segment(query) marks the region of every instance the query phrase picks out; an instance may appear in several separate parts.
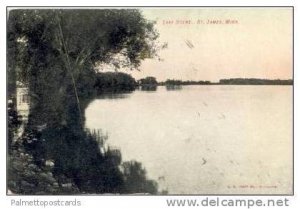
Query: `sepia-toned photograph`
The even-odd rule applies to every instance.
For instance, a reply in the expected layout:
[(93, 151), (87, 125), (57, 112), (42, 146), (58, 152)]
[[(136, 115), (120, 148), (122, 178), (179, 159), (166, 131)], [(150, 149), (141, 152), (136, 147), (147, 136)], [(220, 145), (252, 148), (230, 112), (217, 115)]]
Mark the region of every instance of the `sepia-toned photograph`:
[(290, 195), (294, 194), (293, 168), (293, 7), (86, 7), (7, 7), (6, 59), (7, 63), (7, 172), (6, 189), (7, 195)]

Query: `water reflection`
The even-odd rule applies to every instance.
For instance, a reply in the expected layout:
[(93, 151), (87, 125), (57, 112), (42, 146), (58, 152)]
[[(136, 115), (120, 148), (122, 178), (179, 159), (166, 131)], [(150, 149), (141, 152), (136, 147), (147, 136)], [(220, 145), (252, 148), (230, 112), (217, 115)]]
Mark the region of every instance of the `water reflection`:
[(140, 89), (140, 90), (145, 91), (156, 91), (157, 89), (157, 85), (142, 85)]
[(166, 89), (169, 91), (178, 90), (182, 90), (182, 86), (180, 85), (166, 85)]
[(106, 93), (98, 96), (95, 98), (102, 99), (124, 99), (129, 97), (130, 93), (129, 92), (127, 93)]
[[(146, 91), (136, 91), (130, 94), (130, 98), (114, 101), (106, 99), (93, 101), (86, 109), (86, 128), (102, 128), (109, 136), (108, 144), (122, 150), (122, 160), (129, 162), (133, 160), (140, 162), (147, 171), (149, 178), (157, 181), (160, 193), (168, 192), (170, 194), (215, 194), (246, 193), (250, 194), (283, 193), (290, 193), (292, 174), (291, 152), (292, 110), (292, 87), (274, 86), (227, 86), (211, 85), (209, 86), (182, 86), (182, 90), (169, 92), (165, 86), (159, 86), (156, 91), (150, 94)], [(261, 185), (265, 182), (275, 183), (279, 186), (275, 188), (240, 189), (228, 188), (228, 185), (242, 185), (246, 182), (250, 182), (256, 185)], [(276, 168), (271, 162), (276, 162)], [(134, 168), (140, 167), (132, 164)]]

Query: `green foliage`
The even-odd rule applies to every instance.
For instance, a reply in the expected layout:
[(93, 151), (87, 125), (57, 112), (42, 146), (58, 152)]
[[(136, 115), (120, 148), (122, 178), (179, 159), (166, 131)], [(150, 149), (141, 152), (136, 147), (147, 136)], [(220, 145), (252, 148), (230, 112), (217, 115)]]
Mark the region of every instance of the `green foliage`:
[(138, 83), (140, 84), (141, 88), (141, 90), (146, 91), (156, 91), (157, 89), (158, 82), (157, 82), (155, 77), (149, 77), (151, 76), (147, 77), (142, 79), (140, 79)]
[[(139, 10), (111, 10), (107, 9), (99, 10), (45, 10), (14, 10), (10, 11), (8, 21), (8, 48), (9, 58), (8, 63), (10, 71), (17, 71), (18, 80), (28, 83), (31, 100), (31, 113), (29, 119), (29, 123), (33, 125), (41, 125), (49, 122), (53, 125), (61, 124), (65, 123), (63, 110), (67, 105), (68, 101), (77, 100), (78, 115), (82, 118), (82, 112), (79, 106), (79, 97), (87, 97), (91, 92), (85, 92), (84, 88), (90, 86), (93, 74), (91, 71), (97, 65), (103, 63), (113, 64), (117, 68), (121, 67), (136, 68), (140, 65), (141, 60), (155, 56), (156, 52), (159, 48), (155, 44), (158, 34), (154, 29), (153, 24), (144, 19)], [(116, 60), (113, 55), (123, 56), (123, 59)]]
[[(114, 54), (120, 53), (127, 58), (127, 62), (118, 63), (119, 67), (138, 67), (141, 60), (155, 56), (158, 48), (153, 42), (157, 39), (158, 35), (154, 29), (152, 23), (144, 19), (139, 10), (126, 9), (122, 10), (110, 10), (106, 9), (100, 10), (92, 10), (13, 10), (9, 12), (8, 29), (8, 35), (9, 49), (16, 49), (15, 45), (21, 45), (25, 46), (29, 49), (28, 53), (35, 56), (39, 56), (36, 52), (37, 48), (43, 47), (46, 51), (40, 56), (50, 53), (54, 55), (63, 55), (67, 54), (70, 59), (72, 68), (75, 74), (79, 72), (83, 66), (87, 65), (92, 66), (99, 62), (111, 63), (113, 53)], [(23, 66), (29, 63), (18, 63)], [(30, 61), (22, 59), (20, 62)], [(22, 53), (23, 57), (27, 53)], [(27, 70), (27, 68), (22, 68), (22, 70)]]
[(164, 82), (163, 82), (159, 84), (168, 86), (176, 85), (208, 85), (212, 83), (209, 81), (193, 81), (189, 80), (185, 81), (181, 80), (168, 79)]
[(141, 85), (156, 85), (159, 83), (157, 82), (155, 77), (145, 77), (147, 78), (140, 79), (139, 82)]
[(95, 87), (94, 87), (96, 80), (97, 79), (96, 74), (92, 68), (86, 68), (80, 72), (77, 80), (76, 81), (76, 87), (78, 94), (79, 98), (83, 99), (90, 98), (94, 97), (94, 96), (96, 93)]
[(108, 72), (104, 73), (97, 73), (96, 76), (96, 80), (94, 86), (95, 89), (98, 94), (100, 93), (107, 92), (124, 92), (133, 91), (137, 85), (135, 79), (131, 76), (128, 74), (117, 72)]
[(219, 84), (232, 85), (293, 85), (293, 80), (281, 80), (279, 79), (275, 80), (265, 79), (247, 78), (233, 78), (229, 79), (221, 79), (219, 82)]
[(34, 148), (41, 148), (40, 143), (43, 140), (34, 133), (30, 133), (26, 132), (24, 135), (15, 142), (8, 157), (8, 175), (7, 183), (8, 187), (13, 193), (20, 194), (30, 195), (37, 194), (41, 195), (44, 194), (75, 194), (79, 192), (77, 186), (70, 180), (68, 181), (69, 185), (68, 184), (67, 188), (65, 182), (58, 183), (57, 178), (53, 175), (53, 166), (55, 165), (52, 160), (46, 160), (46, 158), (41, 158), (46, 156), (44, 155), (38, 155), (38, 149), (32, 149), (29, 152), (29, 147)]
[(19, 115), (18, 114), (15, 103), (14, 104), (12, 100), (10, 100), (7, 105), (8, 111), (7, 109), (8, 123), (8, 151), (10, 152), (12, 149), (12, 145), (15, 137), (14, 137), (17, 133), (17, 131), (20, 126), (22, 122), (21, 120), (21, 116)]
[[(158, 48), (155, 44), (158, 34), (154, 29), (152, 23), (144, 19), (139, 10), (113, 10), (109, 9), (95, 10), (55, 10), (51, 9), (39, 10), (26, 9), (9, 11), (7, 32), (8, 50), (8, 70), (12, 93), (15, 86), (15, 80), (20, 81), (28, 86), (30, 99), (30, 109), (27, 127), (20, 146), (31, 158), (25, 160), (20, 169), (30, 169), (31, 164), (37, 166), (26, 181), (31, 187), (12, 186), (24, 177), (22, 170), (16, 172), (14, 164), (21, 160), (17, 150), (12, 157), (9, 175), (12, 175), (11, 185), (16, 193), (36, 194), (44, 187), (37, 184), (43, 172), (43, 166), (47, 159), (52, 159), (55, 165), (51, 173), (59, 187), (58, 193), (70, 192), (93, 193), (120, 193), (124, 191), (124, 176), (120, 169), (121, 155), (119, 151), (110, 149), (102, 152), (103, 145), (101, 137), (84, 130), (81, 99), (93, 96), (96, 80), (98, 86), (103, 85), (99, 81), (100, 75), (96, 76), (95, 67), (102, 63), (112, 64), (117, 68), (123, 67), (132, 69), (138, 67), (143, 59), (150, 58), (156, 55)], [(119, 89), (127, 88), (133, 84), (133, 80), (124, 74), (119, 74), (112, 79)], [(53, 193), (51, 185), (44, 192)], [(119, 55), (123, 59), (116, 59)], [(32, 175), (36, 175), (35, 179)]]
[(143, 170), (141, 163), (139, 163), (135, 161), (130, 161), (128, 162), (124, 162), (122, 166), (123, 167), (125, 180), (124, 191), (126, 193), (143, 193), (156, 194), (158, 186), (156, 182), (147, 179), (146, 172), (144, 168)]

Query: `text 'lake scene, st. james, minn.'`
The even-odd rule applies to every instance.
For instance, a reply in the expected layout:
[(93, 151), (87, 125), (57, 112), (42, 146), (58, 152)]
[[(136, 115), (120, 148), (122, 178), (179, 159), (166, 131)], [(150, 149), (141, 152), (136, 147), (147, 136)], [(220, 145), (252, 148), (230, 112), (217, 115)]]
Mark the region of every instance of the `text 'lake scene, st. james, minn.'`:
[(198, 7), (194, 8), (96, 8), (92, 9), (80, 8), (7, 8), (7, 121), (8, 127), (7, 148), (7, 194), (20, 195), (67, 195), (71, 194), (100, 195), (136, 194), (141, 195), (206, 195), (210, 194), (221, 195), (241, 194), (268, 195), (282, 194), (288, 195), (293, 193), (293, 10), (288, 7)]

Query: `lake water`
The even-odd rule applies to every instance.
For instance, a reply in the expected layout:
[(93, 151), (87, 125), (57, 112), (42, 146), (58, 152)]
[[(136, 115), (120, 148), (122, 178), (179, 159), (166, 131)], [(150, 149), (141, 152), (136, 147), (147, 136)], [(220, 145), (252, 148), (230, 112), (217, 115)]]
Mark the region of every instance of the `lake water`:
[(141, 162), (146, 169), (148, 177), (158, 182), (160, 190), (165, 189), (171, 194), (290, 194), (292, 190), (293, 176), (292, 147), (293, 139), (292, 86), (227, 86), (184, 86), (179, 90), (168, 91), (165, 87), (158, 87), (157, 91), (143, 91), (137, 90), (132, 93), (94, 99), (85, 110), (87, 128), (100, 129), (109, 136), (107, 143), (111, 146), (121, 150), (123, 161), (135, 160)]

